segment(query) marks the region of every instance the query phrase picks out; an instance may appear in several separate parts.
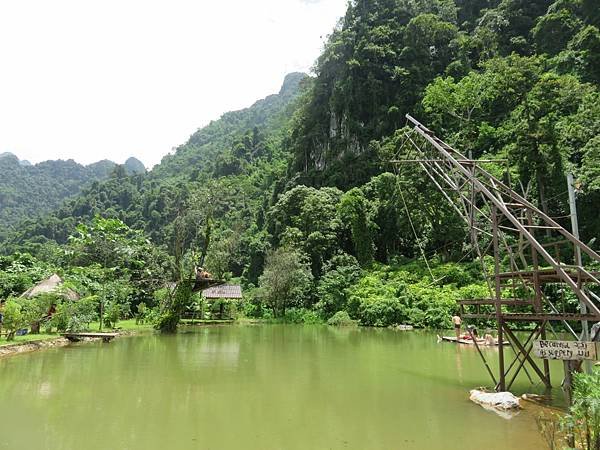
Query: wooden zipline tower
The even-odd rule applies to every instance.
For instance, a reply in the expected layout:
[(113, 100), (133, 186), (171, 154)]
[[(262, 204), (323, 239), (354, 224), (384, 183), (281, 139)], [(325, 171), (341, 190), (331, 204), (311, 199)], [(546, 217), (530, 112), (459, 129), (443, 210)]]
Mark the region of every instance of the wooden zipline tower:
[[(588, 341), (588, 321), (600, 322), (600, 274), (582, 265), (582, 255), (591, 263), (600, 263), (600, 255), (510, 187), (510, 178), (504, 183), (482, 167), (497, 160), (476, 160), (468, 158), (444, 142), (411, 116), (406, 115), (410, 131), (406, 132), (403, 147), (403, 159), (396, 159), (391, 163), (420, 167), (468, 226), (472, 250), (481, 264), (489, 289), (489, 298), (463, 300), (459, 302), (463, 318), (495, 320), (499, 343), (508, 340), (516, 356), (509, 363), (502, 345), (498, 347), (498, 377), (487, 367), (498, 391), (509, 390), (520, 372), (524, 371), (533, 382), (527, 367), (550, 389), (551, 384), (548, 360), (544, 360), (541, 367), (532, 357), (533, 341), (546, 338), (546, 333), (553, 332), (553, 323), (562, 323), (576, 340)], [(534, 327), (526, 338), (516, 335), (508, 324), (512, 322), (533, 323)], [(565, 299), (572, 299), (578, 306), (566, 313)], [(486, 254), (493, 257), (493, 266), (486, 263)], [(501, 267), (510, 266), (509, 272), (502, 272)], [(579, 335), (575, 330), (582, 330)]]

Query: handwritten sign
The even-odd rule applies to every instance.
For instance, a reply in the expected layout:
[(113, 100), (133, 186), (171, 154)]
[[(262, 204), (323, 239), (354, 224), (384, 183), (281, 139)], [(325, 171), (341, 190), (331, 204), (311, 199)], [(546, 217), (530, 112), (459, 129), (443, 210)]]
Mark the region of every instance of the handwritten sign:
[(533, 347), (534, 354), (538, 357), (544, 359), (571, 360), (597, 360), (596, 342), (564, 341), (539, 340), (534, 342)]

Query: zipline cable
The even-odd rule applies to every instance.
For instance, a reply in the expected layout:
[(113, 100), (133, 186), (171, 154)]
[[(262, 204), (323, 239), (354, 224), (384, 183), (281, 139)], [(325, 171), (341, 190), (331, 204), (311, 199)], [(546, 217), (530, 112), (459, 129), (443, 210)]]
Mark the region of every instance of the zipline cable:
[(410, 212), (401, 187), (399, 178), (398, 173), (396, 173), (397, 187), (401, 197), (403, 204), (405, 210), (408, 218), (409, 223), (418, 246), (424, 261), (426, 265), (433, 283), (437, 282), (434, 276), (425, 252), (425, 251), (417, 234)]

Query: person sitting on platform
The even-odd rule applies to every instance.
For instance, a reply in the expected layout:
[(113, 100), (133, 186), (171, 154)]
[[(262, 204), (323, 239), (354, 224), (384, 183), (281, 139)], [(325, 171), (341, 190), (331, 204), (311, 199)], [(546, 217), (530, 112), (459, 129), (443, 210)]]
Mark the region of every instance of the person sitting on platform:
[(195, 276), (196, 278), (194, 283), (193, 290), (196, 291), (202, 289), (208, 288), (214, 280), (212, 274), (208, 272), (208, 271), (201, 267), (195, 267)]
[(199, 281), (211, 280), (212, 279), (212, 275), (208, 271), (201, 267), (197, 267), (195, 270), (196, 276), (196, 280)]
[(464, 340), (470, 340), (477, 339), (479, 338), (477, 329), (474, 325), (470, 325), (468, 326), (467, 327), (468, 333), (467, 333), (461, 338)]

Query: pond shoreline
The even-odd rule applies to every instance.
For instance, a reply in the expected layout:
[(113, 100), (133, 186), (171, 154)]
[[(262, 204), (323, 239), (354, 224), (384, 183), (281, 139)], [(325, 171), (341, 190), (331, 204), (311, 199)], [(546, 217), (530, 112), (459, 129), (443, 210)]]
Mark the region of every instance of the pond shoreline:
[[(34, 352), (52, 348), (58, 348), (67, 346), (73, 343), (63, 336), (57, 336), (57, 337), (49, 339), (26, 341), (0, 346), (0, 358), (4, 358), (21, 354)], [(144, 331), (126, 330), (116, 330), (117, 337), (131, 336), (140, 334)], [(79, 342), (82, 343), (97, 342), (102, 340), (102, 338), (84, 338)]]
[(69, 344), (69, 341), (63, 337), (55, 337), (57, 338), (32, 341), (21, 342), (5, 345), (0, 347), (0, 358), (12, 356), (19, 354), (32, 352), (49, 348), (63, 347)]

